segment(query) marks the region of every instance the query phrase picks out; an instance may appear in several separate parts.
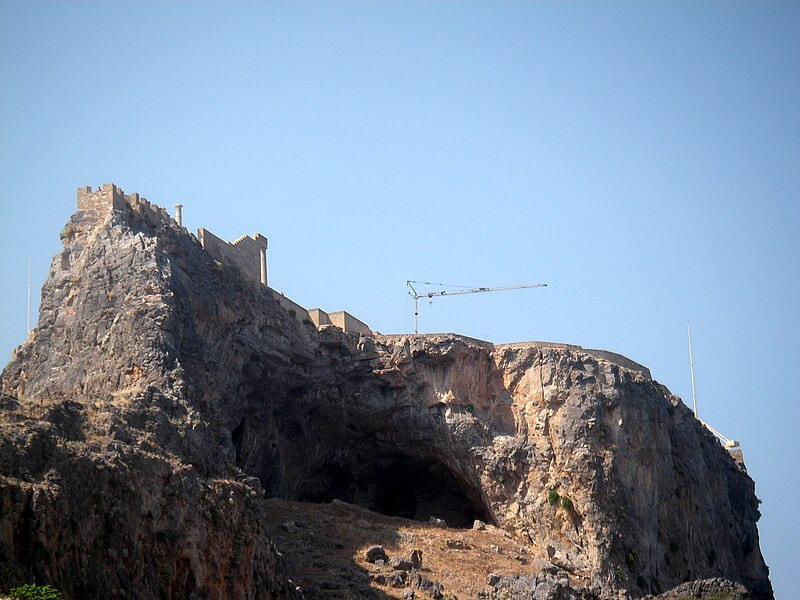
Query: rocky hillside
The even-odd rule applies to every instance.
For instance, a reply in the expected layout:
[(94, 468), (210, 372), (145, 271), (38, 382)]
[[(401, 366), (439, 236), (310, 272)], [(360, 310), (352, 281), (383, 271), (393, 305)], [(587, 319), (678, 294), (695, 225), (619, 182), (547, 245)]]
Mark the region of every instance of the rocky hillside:
[[(268, 289), (245, 278), (233, 265), (213, 260), (189, 233), (168, 219), (123, 207), (105, 215), (79, 210), (62, 232), (64, 251), (55, 257), (43, 290), (38, 326), (3, 371), (0, 410), (0, 580), (11, 586), (34, 580), (55, 585), (70, 598), (202, 598), (385, 597), (393, 593), (361, 556), (362, 548), (347, 546), (338, 583), (311, 589), (291, 579), (301, 558), (291, 546), (276, 550), (274, 528), (290, 505), (268, 499), (356, 506), (402, 520), (444, 519), (449, 527), (471, 528), (477, 518), (509, 536), (528, 554), (484, 586), (483, 597), (632, 598), (661, 593), (681, 583), (716, 577), (743, 584), (753, 598), (773, 598), (767, 571), (757, 541), (758, 504), (752, 481), (676, 396), (650, 378), (648, 370), (617, 355), (556, 344), (530, 343), (499, 346), (454, 335), (411, 336), (351, 335), (296, 319)], [(418, 598), (436, 597), (436, 588), (410, 584), (424, 580), (425, 567), (405, 581)], [(530, 582), (549, 573), (548, 596), (535, 595)], [(477, 587), (451, 584), (443, 592), (471, 598)], [(703, 584), (686, 597), (703, 597)]]

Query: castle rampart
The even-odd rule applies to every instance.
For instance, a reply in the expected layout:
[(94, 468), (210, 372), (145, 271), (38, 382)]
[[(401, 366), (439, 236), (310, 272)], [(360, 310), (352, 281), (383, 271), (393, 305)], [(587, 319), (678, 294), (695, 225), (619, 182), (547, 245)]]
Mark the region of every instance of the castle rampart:
[(93, 190), (91, 186), (80, 187), (77, 191), (77, 227), (76, 236), (88, 236), (100, 225), (104, 223), (110, 212), (129, 209), (138, 214), (141, 219), (153, 225), (179, 226), (164, 208), (152, 204), (137, 193), (126, 195), (122, 189), (113, 184), (104, 184)]
[[(87, 237), (104, 223), (112, 211), (130, 210), (152, 225), (161, 225), (178, 228), (185, 232), (180, 221), (173, 219), (165, 209), (149, 202), (137, 193), (126, 195), (122, 189), (113, 184), (104, 184), (95, 190), (89, 185), (77, 189), (77, 213), (75, 219), (75, 231), (67, 234)], [(268, 288), (266, 255), (268, 240), (262, 234), (244, 235), (229, 243), (204, 228), (199, 228), (197, 237), (204, 250), (215, 259), (236, 267), (247, 278)], [(336, 326), (346, 333), (355, 334), (371, 334), (368, 326), (345, 311), (340, 311), (328, 314), (320, 309), (307, 310), (278, 292), (270, 290), (283, 307), (301, 322), (313, 321), (317, 328), (324, 326)], [(182, 205), (176, 204), (176, 218), (180, 213)]]
[(560, 343), (533, 341), (527, 342), (519, 342), (497, 345), (498, 348), (507, 347), (511, 348), (526, 347), (569, 349), (577, 353), (586, 354), (594, 358), (608, 361), (633, 371), (640, 372), (647, 380), (652, 380), (652, 376), (648, 368), (620, 354), (604, 350), (584, 348), (578, 345)]
[(328, 314), (331, 324), (338, 327), (345, 333), (360, 334), (372, 334), (369, 326), (345, 311), (339, 311)]
[(274, 290), (271, 290), (273, 295), (284, 308), (299, 321), (303, 323), (307, 322), (311, 317), (309, 312), (303, 307), (290, 299), (283, 294)]
[(258, 233), (251, 236), (245, 235), (238, 238), (232, 243), (226, 242), (204, 228), (199, 228), (198, 233), (198, 239), (205, 250), (217, 259), (233, 264), (248, 278), (267, 287), (266, 253), (268, 242), (267, 238)]

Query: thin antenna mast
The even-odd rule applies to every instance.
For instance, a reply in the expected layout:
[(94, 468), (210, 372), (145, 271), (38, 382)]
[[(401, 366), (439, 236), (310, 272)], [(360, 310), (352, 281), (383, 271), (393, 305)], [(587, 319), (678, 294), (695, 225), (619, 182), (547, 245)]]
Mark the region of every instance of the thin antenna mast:
[(28, 256), (27, 277), (27, 308), (26, 331), (26, 336), (30, 329), (30, 313), (31, 279), (31, 255), (29, 250)]
[(734, 454), (734, 459), (743, 466), (740, 443), (736, 440), (728, 439), (709, 425), (697, 417), (694, 372), (694, 366), (692, 352), (691, 331), (689, 322), (687, 321), (688, 343), (690, 368), (691, 378), (693, 407), (695, 416), (699, 422), (711, 432), (718, 439), (725, 449)]
[(692, 391), (693, 409), (695, 416), (697, 416), (696, 399), (695, 389), (694, 366), (692, 353), (692, 349), (691, 332), (690, 325), (687, 320), (688, 339), (689, 359), (690, 365), (691, 383)]

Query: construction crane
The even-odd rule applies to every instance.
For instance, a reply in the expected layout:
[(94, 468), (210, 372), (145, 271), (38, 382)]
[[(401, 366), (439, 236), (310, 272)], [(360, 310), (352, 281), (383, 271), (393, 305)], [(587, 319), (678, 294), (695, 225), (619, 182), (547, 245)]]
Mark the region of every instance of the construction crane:
[(548, 284), (528, 284), (498, 287), (478, 287), (450, 290), (443, 290), (418, 293), (412, 284), (435, 286), (455, 287), (448, 284), (436, 283), (420, 281), (407, 280), (407, 286), (411, 289), (408, 293), (414, 300), (415, 334), (419, 334), (419, 323), (418, 300), (421, 298), (427, 298), (431, 299), (442, 296), (472, 294), (478, 293), (502, 291), (530, 288), (546, 287)]

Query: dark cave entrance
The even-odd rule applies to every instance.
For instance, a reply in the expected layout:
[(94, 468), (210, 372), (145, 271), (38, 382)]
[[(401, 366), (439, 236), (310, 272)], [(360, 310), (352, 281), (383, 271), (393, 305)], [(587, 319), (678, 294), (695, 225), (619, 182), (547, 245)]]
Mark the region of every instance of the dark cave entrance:
[(417, 500), (413, 481), (404, 476), (391, 475), (386, 477), (376, 486), (373, 498), (367, 498), (367, 507), (374, 511), (387, 515), (410, 519), (415, 519), (417, 515)]
[(234, 446), (236, 454), (236, 462), (238, 467), (243, 467), (242, 451), (243, 449), (243, 442), (246, 424), (245, 419), (242, 419), (239, 425), (232, 430), (231, 435), (231, 440)]
[(305, 481), (296, 499), (303, 502), (322, 503), (328, 503), (335, 499), (352, 503), (352, 478), (346, 470), (330, 462)]
[(399, 454), (383, 454), (372, 456), (361, 461), (354, 468), (330, 463), (326, 464), (311, 477), (307, 478), (297, 496), (297, 500), (312, 502), (329, 502), (335, 499), (356, 504), (385, 515), (425, 521), (432, 517), (444, 519), (450, 527), (468, 528), (477, 519), (487, 522), (493, 522), (479, 491), (465, 481), (457, 479), (448, 469), (434, 458), (415, 458)]

